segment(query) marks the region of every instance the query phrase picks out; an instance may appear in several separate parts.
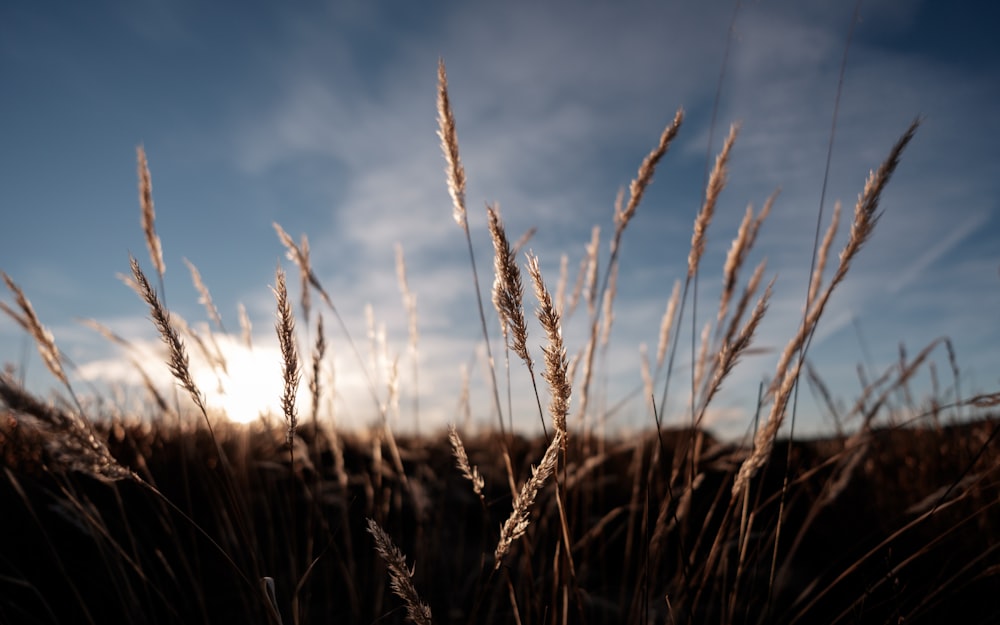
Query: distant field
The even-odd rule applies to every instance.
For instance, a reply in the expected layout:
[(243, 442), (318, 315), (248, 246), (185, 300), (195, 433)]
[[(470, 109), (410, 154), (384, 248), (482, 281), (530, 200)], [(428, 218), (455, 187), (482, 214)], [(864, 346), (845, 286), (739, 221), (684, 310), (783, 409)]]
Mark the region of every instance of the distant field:
[[(1000, 524), (997, 446), (983, 446), (1000, 425), (996, 420), (940, 428), (877, 430), (852, 440), (827, 440), (776, 445), (768, 468), (752, 481), (746, 501), (729, 497), (735, 473), (744, 454), (703, 434), (692, 448), (690, 431), (651, 433), (629, 440), (571, 440), (561, 484), (570, 548), (566, 550), (553, 483), (539, 491), (525, 536), (513, 545), (496, 571), (493, 551), (512, 500), (501, 446), (493, 435), (464, 441), (468, 456), (485, 481), (482, 502), (458, 469), (445, 433), (427, 439), (398, 441), (400, 473), (389, 444), (378, 436), (342, 438), (336, 452), (327, 433), (301, 428), (295, 472), (291, 471), (283, 434), (253, 426), (227, 426), (217, 433), (227, 461), (222, 463), (207, 433), (143, 426), (100, 428), (112, 454), (163, 495), (156, 495), (133, 479), (103, 480), (82, 466), (73, 471), (53, 458), (59, 443), (7, 416), (1, 441), (6, 471), (1, 483), (0, 620), (5, 623), (276, 623), (358, 623), (407, 621), (403, 601), (391, 594), (385, 567), (365, 527), (374, 518), (406, 556), (417, 592), (439, 623), (548, 623), (559, 610), (573, 623), (855, 622), (988, 623), (1000, 616), (995, 597)], [(547, 442), (517, 439), (509, 446), (514, 474), (524, 480)], [(276, 614), (270, 614), (261, 579), (273, 578)], [(784, 477), (788, 482), (777, 554), (777, 517)]]

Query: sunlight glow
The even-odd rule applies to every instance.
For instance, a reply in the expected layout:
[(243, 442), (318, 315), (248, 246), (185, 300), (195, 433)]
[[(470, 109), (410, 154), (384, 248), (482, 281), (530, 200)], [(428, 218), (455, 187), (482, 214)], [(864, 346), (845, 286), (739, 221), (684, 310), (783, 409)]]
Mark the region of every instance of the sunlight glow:
[(246, 423), (253, 421), (263, 414), (282, 415), (280, 400), (282, 389), (281, 354), (274, 346), (255, 346), (252, 350), (232, 336), (216, 335), (218, 346), (226, 362), (226, 371), (201, 359), (192, 362), (192, 375), (196, 384), (204, 394), (207, 407), (222, 411), (232, 422)]

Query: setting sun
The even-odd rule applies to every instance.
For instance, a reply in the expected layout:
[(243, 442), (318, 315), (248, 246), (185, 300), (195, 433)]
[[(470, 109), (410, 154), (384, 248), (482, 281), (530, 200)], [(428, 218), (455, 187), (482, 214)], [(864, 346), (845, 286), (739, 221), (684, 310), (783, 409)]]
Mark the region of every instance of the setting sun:
[(216, 341), (226, 363), (225, 372), (219, 367), (213, 367), (204, 361), (192, 363), (192, 374), (195, 381), (204, 394), (207, 406), (220, 410), (232, 421), (242, 423), (251, 422), (263, 414), (281, 415), (280, 396), (282, 391), (281, 360), (280, 352), (274, 347), (264, 346), (249, 348), (232, 337), (218, 334)]

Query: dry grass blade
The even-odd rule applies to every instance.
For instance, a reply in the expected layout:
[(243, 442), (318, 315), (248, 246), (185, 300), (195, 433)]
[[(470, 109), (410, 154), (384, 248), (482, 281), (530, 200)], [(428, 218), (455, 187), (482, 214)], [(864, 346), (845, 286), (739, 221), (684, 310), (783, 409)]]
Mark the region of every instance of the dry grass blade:
[(676, 310), (680, 294), (680, 280), (676, 280), (664, 314), (661, 321), (656, 356), (656, 361), (658, 370), (662, 366), (664, 362), (672, 328), (676, 314)]
[(567, 375), (568, 362), (563, 342), (560, 316), (555, 309), (550, 295), (541, 276), (537, 257), (528, 253), (528, 271), (533, 281), (535, 293), (539, 303), (537, 317), (548, 338), (548, 343), (543, 349), (547, 369), (541, 376), (550, 384), (551, 396), (549, 408), (557, 434), (564, 440), (568, 435), (566, 422), (569, 409), (571, 390)]
[(412, 581), (413, 571), (407, 566), (405, 557), (388, 535), (378, 524), (374, 519), (368, 518), (367, 523), (367, 531), (374, 538), (376, 551), (384, 561), (389, 571), (390, 577), (390, 585), (394, 593), (406, 603), (407, 615), (410, 621), (418, 625), (430, 625), (432, 621), (431, 611), (429, 607), (421, 601)]
[(834, 237), (838, 229), (842, 206), (840, 201), (835, 202), (832, 218), (818, 251), (816, 265), (815, 269), (811, 277), (807, 298), (806, 309), (811, 308), (818, 294), (829, 253)]
[(495, 551), (495, 570), (502, 565), (503, 558), (509, 550), (513, 542), (523, 536), (530, 524), (529, 515), (530, 509), (538, 493), (555, 469), (558, 457), (558, 453), (564, 442), (564, 435), (562, 430), (557, 429), (539, 465), (532, 468), (532, 475), (522, 487), (514, 502), (512, 513), (502, 527), (498, 544)]
[(238, 312), (241, 330), (241, 339), (248, 349), (252, 349), (252, 323), (247, 312), (245, 305), (242, 302), (238, 304)]
[(190, 370), (189, 359), (184, 345), (170, 320), (170, 314), (160, 302), (158, 297), (142, 271), (136, 259), (130, 253), (129, 257), (131, 269), (140, 293), (150, 308), (152, 319), (162, 339), (168, 348), (169, 354), (167, 365), (174, 377), (189, 394), (192, 400), (199, 409), (207, 422), (208, 418), (203, 396), (193, 380)]
[(419, 411), (419, 398), (420, 394), (419, 375), (419, 352), (418, 348), (419, 334), (417, 311), (417, 295), (411, 291), (407, 277), (407, 268), (402, 244), (396, 243), (395, 247), (396, 253), (396, 265), (397, 277), (404, 307), (407, 313), (408, 327), (408, 350), (412, 366), (413, 388), (412, 392), (414, 425), (415, 431), (419, 434), (420, 430)]
[(512, 247), (512, 254), (515, 256), (527, 245), (537, 232), (537, 227), (531, 227), (521, 235)]
[(466, 182), (465, 171), (460, 159), (454, 115), (449, 101), (447, 78), (445, 67), (443, 60), (439, 60), (438, 71), (438, 94), (437, 101), (439, 132), (442, 148), (447, 164), (446, 173), (449, 192), (453, 202), (453, 217), (457, 224), (468, 231), (465, 201), (465, 190)]
[[(733, 340), (727, 340), (722, 346), (718, 354), (713, 378), (702, 401), (702, 411), (706, 410), (708, 405), (721, 387), (722, 382), (731, 372), (738, 362), (741, 355), (748, 349), (752, 342), (754, 334), (767, 309), (775, 280), (772, 279), (752, 311), (750, 317)], [(755, 286), (751, 285), (747, 291), (751, 293)]]
[(483, 491), (485, 484), (484, 480), (477, 467), (471, 466), (466, 450), (455, 426), (453, 424), (449, 426), (449, 439), (456, 461), (456, 465), (464, 477), (469, 480), (472, 485), (474, 491), (479, 497), (481, 501), (485, 502)]
[(274, 222), (272, 224), (280, 240), (287, 250), (287, 258), (292, 261), (306, 277), (307, 281), (315, 288), (325, 302), (332, 310), (336, 311), (330, 298), (319, 282), (312, 270), (308, 256), (294, 241), (278, 223)]
[[(678, 133), (684, 116), (683, 109), (678, 109), (672, 122), (666, 127), (661, 135), (658, 145), (648, 154), (639, 167), (636, 178), (630, 183), (629, 191), (630, 195), (628, 203), (623, 210), (615, 212), (616, 231), (622, 231), (634, 215), (646, 189), (652, 181), (656, 166), (666, 153), (671, 143)], [(612, 253), (618, 246), (613, 244)], [(615, 237), (617, 242), (619, 237)]]
[(610, 339), (611, 330), (614, 320), (614, 300), (617, 293), (617, 282), (619, 265), (615, 264), (611, 267), (608, 277), (607, 286), (603, 298), (601, 318), (602, 324), (600, 335), (600, 343), (602, 347), (606, 347)]
[(596, 301), (598, 293), (597, 287), (600, 240), (600, 226), (594, 226), (592, 230), (592, 236), (590, 241), (586, 248), (586, 272), (584, 282), (585, 298), (588, 305), (588, 311), (593, 318), (596, 311)]
[(906, 131), (893, 147), (888, 157), (876, 171), (870, 174), (856, 206), (849, 239), (840, 254), (838, 267), (832, 279), (807, 312), (797, 333), (788, 344), (780, 357), (774, 380), (767, 394), (774, 398), (767, 423), (757, 433), (754, 443), (754, 451), (742, 464), (733, 487), (734, 499), (745, 488), (751, 478), (763, 465), (770, 454), (775, 439), (784, 419), (785, 409), (802, 367), (804, 353), (793, 367), (791, 362), (795, 354), (799, 353), (814, 330), (825, 307), (834, 289), (845, 277), (851, 261), (871, 235), (879, 217), (878, 206), (881, 194), (898, 164), (902, 152), (913, 137), (920, 122), (918, 118), (913, 121)]
[[(739, 323), (748, 306), (751, 299), (756, 292), (762, 279), (767, 263), (766, 258), (757, 265), (738, 302), (728, 326), (722, 343), (732, 343), (736, 337), (739, 327)], [(773, 278), (771, 284), (775, 283)]]
[(526, 347), (527, 331), (526, 322), (523, 310), (523, 287), (520, 268), (516, 261), (515, 253), (510, 245), (502, 222), (495, 207), (487, 206), (488, 224), (495, 251), (494, 261), (495, 277), (493, 288), (493, 302), (499, 316), (504, 338), (509, 337), (511, 349), (530, 367), (531, 359)]
[[(720, 323), (725, 319), (731, 298), (738, 280), (739, 272), (755, 242), (760, 227), (769, 214), (777, 195), (777, 190), (766, 201), (759, 214), (754, 218), (752, 207), (748, 205), (744, 218), (739, 228), (737, 236), (733, 241), (724, 266), (723, 289), (717, 319)], [(737, 317), (742, 313), (737, 313)]]
[(5, 272), (0, 271), (0, 275), (15, 299), (21, 314), (19, 314), (3, 304), (2, 310), (31, 335), (46, 366), (49, 370), (64, 386), (69, 387), (69, 382), (62, 364), (62, 358), (59, 350), (52, 335), (39, 320), (30, 302), (21, 289)]
[(295, 403), (297, 390), (300, 379), (298, 359), (295, 343), (294, 326), (294, 319), (288, 297), (284, 270), (279, 267), (276, 272), (276, 284), (273, 290), (277, 303), (277, 313), (276, 330), (282, 354), (283, 367), (282, 371), (283, 383), (283, 392), (281, 400), (282, 408), (286, 423), (286, 442), (291, 451), (298, 421)]
[[(308, 325), (310, 321), (311, 309), (311, 297), (309, 287), (309, 278), (308, 273), (300, 269), (300, 287), (301, 291), (300, 300), (304, 322)], [(308, 237), (303, 233), (300, 240), (300, 249), (306, 267), (311, 267), (310, 254), (310, 247)]]
[(161, 243), (155, 229), (155, 213), (152, 195), (151, 179), (144, 147), (140, 145), (137, 149), (137, 164), (139, 183), (139, 195), (141, 211), (141, 223), (151, 260), (161, 280), (165, 272)]
[(560, 258), (560, 267), (556, 290), (555, 301), (556, 310), (565, 318), (566, 289), (568, 277), (568, 255), (563, 253)]
[(321, 364), (325, 356), (326, 348), (326, 342), (322, 315), (319, 315), (317, 325), (317, 336), (312, 357), (312, 368), (309, 383), (309, 389), (311, 397), (312, 413), (312, 420), (315, 427), (318, 420), (319, 405), (321, 394), (321, 384), (320, 380), (321, 372)]
[(209, 317), (216, 325), (222, 333), (226, 332), (220, 315), (209, 290), (203, 281), (197, 267), (186, 258), (182, 260), (188, 268), (191, 274), (193, 284), (199, 294), (199, 303), (204, 306)]
[(722, 150), (717, 157), (714, 168), (710, 174), (705, 196), (705, 200), (695, 222), (688, 262), (688, 279), (692, 278), (695, 274), (701, 258), (705, 249), (707, 229), (712, 220), (719, 195), (726, 184), (729, 156), (739, 130), (739, 124), (733, 124), (723, 146)]

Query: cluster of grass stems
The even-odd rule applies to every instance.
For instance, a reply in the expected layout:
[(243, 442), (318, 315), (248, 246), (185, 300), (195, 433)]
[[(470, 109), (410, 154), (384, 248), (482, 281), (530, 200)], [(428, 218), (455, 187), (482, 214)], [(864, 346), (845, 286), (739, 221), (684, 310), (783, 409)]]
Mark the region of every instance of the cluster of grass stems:
[[(651, 418), (646, 433), (625, 439), (604, 433), (594, 400), (594, 374), (612, 323), (620, 249), (656, 170), (683, 126), (679, 110), (616, 203), (607, 265), (599, 267), (597, 228), (570, 296), (565, 261), (555, 290), (545, 282), (536, 256), (511, 243), (496, 207), (487, 206), (487, 223), (494, 247), (492, 296), (482, 295), (465, 202), (465, 176), (443, 62), (438, 75), (439, 128), (454, 219), (466, 238), (492, 384), (489, 410), (497, 419), (494, 432), (397, 437), (387, 417), (400, 381), (395, 366), (383, 390), (310, 263), (308, 239), (295, 240), (274, 224), (301, 281), (300, 312), (312, 339), (303, 351), (283, 269), (275, 274), (276, 328), (283, 361), (282, 426), (266, 419), (241, 427), (212, 412), (191, 373), (188, 345), (193, 345), (222, 371), (227, 367), (216, 339), (227, 332), (196, 267), (187, 263), (215, 330), (195, 331), (165, 306), (164, 258), (156, 231), (150, 175), (144, 151), (137, 150), (142, 221), (156, 286), (133, 256), (127, 281), (148, 308), (178, 386), (164, 395), (132, 355), (160, 419), (141, 420), (81, 401), (64, 370), (66, 360), (15, 280), (2, 274), (15, 303), (0, 305), (35, 341), (45, 364), (67, 391), (61, 401), (47, 402), (26, 391), (11, 369), (0, 376), (3, 547), (0, 551), (0, 622), (289, 623), (349, 622), (560, 623), (936, 622), (960, 609), (984, 622), (998, 614), (985, 591), (996, 579), (1000, 526), (995, 417), (986, 412), (998, 396), (960, 397), (952, 345), (939, 340), (869, 384), (850, 413), (836, 416), (853, 430), (825, 441), (799, 442), (777, 438), (787, 420), (794, 422), (796, 390), (803, 375), (823, 394), (822, 381), (808, 368), (806, 352), (825, 307), (877, 225), (880, 198), (918, 124), (911, 124), (866, 182), (855, 207), (846, 244), (834, 261), (831, 248), (840, 218), (839, 204), (816, 250), (803, 315), (760, 393), (758, 418), (747, 444), (721, 444), (703, 427), (714, 396), (753, 343), (773, 290), (762, 261), (744, 281), (744, 264), (776, 197), (756, 212), (749, 206), (725, 260), (721, 301), (693, 356), (687, 425), (667, 430), (659, 410), (668, 397), (683, 315), (696, 299), (700, 263), (739, 128), (733, 125), (712, 167), (694, 226), (686, 274), (668, 300), (654, 357), (643, 359), (643, 391)], [(319, 417), (319, 407), (332, 393), (321, 373), (328, 346), (323, 316), (332, 317), (365, 378), (380, 425), (368, 432), (348, 432)], [(947, 349), (955, 375), (955, 396), (901, 413), (892, 404), (935, 349)], [(513, 432), (510, 394), (513, 360), (526, 368), (544, 435), (529, 440)], [(563, 342), (562, 324), (583, 299), (587, 305), (589, 338), (573, 353)], [(416, 300), (406, 283), (406, 264), (397, 248), (397, 265), (413, 355), (418, 347)], [(545, 337), (538, 362), (529, 347), (524, 269), (537, 303), (533, 309)], [(504, 366), (495, 367), (486, 309), (491, 299), (500, 323)], [(110, 340), (130, 347), (108, 328), (88, 322)], [(961, 409), (979, 420), (945, 423)], [(243, 340), (250, 342), (250, 321), (241, 309)], [(310, 397), (296, 397), (304, 376)]]

